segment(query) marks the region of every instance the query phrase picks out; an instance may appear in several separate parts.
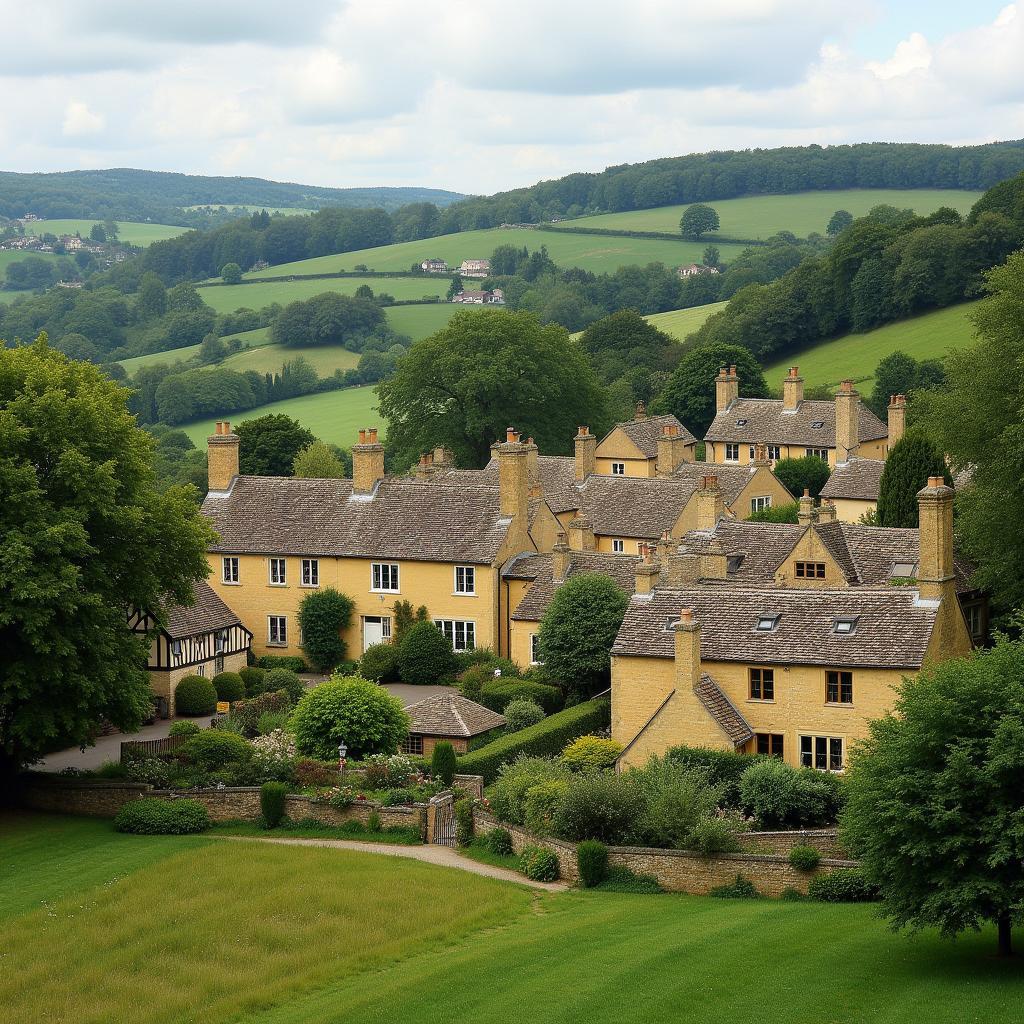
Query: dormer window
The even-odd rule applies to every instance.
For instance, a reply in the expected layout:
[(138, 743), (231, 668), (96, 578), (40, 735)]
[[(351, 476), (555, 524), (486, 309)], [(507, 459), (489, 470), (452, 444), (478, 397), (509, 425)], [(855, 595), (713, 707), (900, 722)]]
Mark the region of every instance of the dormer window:
[(858, 618), (854, 617), (839, 617), (834, 620), (833, 629), (834, 634), (847, 635), (854, 633), (856, 629)]
[(890, 578), (916, 578), (918, 571), (918, 563), (909, 561), (897, 561), (893, 563)]
[(811, 429), (820, 429), (824, 427), (824, 421), (819, 420), (811, 422)]
[(737, 572), (743, 563), (744, 558), (744, 554), (738, 554), (736, 555), (731, 555), (727, 557), (727, 573), (730, 574)]
[(736, 420), (736, 426), (741, 427), (746, 426), (748, 421), (746, 418), (741, 418)]
[(776, 614), (765, 615), (759, 616), (757, 623), (756, 630), (760, 632), (771, 632), (776, 628), (780, 619), (780, 615)]

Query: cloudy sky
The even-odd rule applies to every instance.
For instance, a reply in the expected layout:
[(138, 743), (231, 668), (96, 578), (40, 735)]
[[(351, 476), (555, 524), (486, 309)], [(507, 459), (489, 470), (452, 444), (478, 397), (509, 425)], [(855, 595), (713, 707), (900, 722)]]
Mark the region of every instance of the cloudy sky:
[(7, 28), (0, 78), (0, 168), (19, 171), (128, 166), (211, 174), (240, 174), (326, 185), (425, 185), (483, 194), (574, 171), (710, 149), (882, 140), (970, 143), (1024, 137), (1024, 5), (946, 0), (520, 0), (516, 4), (455, 0), (291, 0), (285, 4), (263, 0), (0, 0), (0, 23)]

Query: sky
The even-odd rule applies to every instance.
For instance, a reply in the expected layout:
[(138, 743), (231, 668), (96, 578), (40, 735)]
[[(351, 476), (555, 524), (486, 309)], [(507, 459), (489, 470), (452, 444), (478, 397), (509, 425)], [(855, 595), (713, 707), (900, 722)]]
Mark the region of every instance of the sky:
[(411, 0), (178, 0), (155, 3), (120, 0), (0, 0), (0, 23), (7, 27), (0, 82), (0, 169), (22, 171), (131, 167), (220, 175), (246, 175), (327, 186), (418, 185), (484, 194), (609, 165), (710, 150), (871, 141), (978, 143), (1024, 137), (1024, 0), (1018, 4), (940, 0), (629, 0), (520, 0), (516, 4), (455, 0), (434, 4)]

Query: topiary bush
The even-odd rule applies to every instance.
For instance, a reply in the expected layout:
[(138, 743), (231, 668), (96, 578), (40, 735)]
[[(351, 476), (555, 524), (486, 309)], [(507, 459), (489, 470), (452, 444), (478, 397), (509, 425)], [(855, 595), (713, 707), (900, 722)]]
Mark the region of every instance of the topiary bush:
[(467, 846), (473, 841), (474, 835), (473, 802), (469, 797), (455, 801), (454, 807), (456, 834), (456, 840), (459, 846)]
[(203, 676), (191, 675), (182, 678), (175, 687), (175, 713), (184, 716), (203, 716), (212, 714), (216, 711), (217, 694), (212, 682)]
[(550, 882), (558, 880), (560, 876), (560, 869), (557, 857), (552, 851), (539, 847), (526, 847), (520, 856), (520, 866), (523, 873), (533, 881)]
[(609, 770), (613, 768), (618, 757), (622, 750), (622, 745), (613, 740), (590, 735), (578, 738), (567, 745), (561, 753), (561, 762), (576, 772)]
[(457, 769), (457, 757), (453, 745), (447, 741), (440, 741), (435, 744), (432, 754), (431, 763), (431, 773), (435, 778), (439, 778), (445, 786), (451, 786)]
[(763, 898), (761, 893), (752, 882), (741, 874), (737, 874), (735, 881), (729, 884), (716, 887), (709, 891), (710, 896), (729, 899), (756, 899)]
[(251, 698), (264, 692), (266, 671), (263, 669), (253, 666), (249, 666), (240, 670), (239, 674), (245, 687), (245, 693), (246, 697)]
[(591, 888), (600, 884), (604, 881), (608, 870), (608, 849), (606, 845), (596, 840), (585, 840), (577, 845), (577, 858), (580, 880), (585, 888)]
[(299, 611), (299, 618), (305, 654), (316, 669), (321, 672), (327, 672), (337, 667), (346, 657), (348, 647), (341, 634), (351, 623), (354, 606), (352, 598), (328, 586), (307, 593), (302, 600)]
[(740, 785), (740, 800), (744, 810), (755, 816), (765, 829), (829, 824), (835, 821), (843, 799), (841, 781), (832, 773), (817, 771), (810, 768), (794, 768), (778, 758), (764, 758), (749, 767), (743, 774)]
[(210, 825), (207, 809), (200, 801), (188, 799), (170, 800), (149, 797), (131, 801), (120, 809), (114, 819), (114, 827), (118, 832), (145, 835), (166, 835), (192, 834), (205, 831)]
[(808, 896), (812, 899), (825, 902), (866, 902), (878, 899), (878, 891), (866, 878), (861, 870), (853, 868), (831, 870), (827, 873), (819, 875), (812, 879), (808, 887)]
[(539, 722), (545, 717), (545, 713), (541, 707), (532, 700), (524, 699), (519, 699), (508, 702), (503, 713), (506, 720), (506, 727), (509, 732), (515, 732), (533, 725)]
[(369, 680), (380, 683), (395, 682), (399, 680), (398, 653), (396, 647), (390, 643), (378, 643), (367, 648), (359, 662), (358, 669), (359, 675)]
[(168, 733), (169, 737), (176, 737), (181, 736), (190, 737), (197, 734), (201, 731), (200, 727), (194, 722), (190, 721), (175, 721), (170, 727)]
[[(565, 700), (562, 690), (554, 686), (516, 678), (495, 678), (491, 673), (486, 681), (482, 682), (478, 695), (469, 698), (499, 713), (503, 713), (510, 702), (517, 700), (530, 700), (537, 704), (548, 714), (556, 713), (563, 708)], [(470, 695), (463, 690), (464, 697)]]
[(788, 859), (791, 866), (802, 871), (812, 871), (820, 865), (821, 858), (821, 854), (816, 848), (805, 845), (796, 846), (790, 851)]
[(511, 855), (513, 851), (513, 846), (511, 834), (506, 829), (500, 828), (493, 828), (485, 834), (484, 841), (487, 847), (492, 853), (503, 856)]
[(244, 738), (236, 734), (219, 729), (206, 729), (187, 741), (180, 749), (181, 756), (193, 765), (208, 771), (218, 770), (230, 765), (242, 764), (250, 760), (254, 749)]
[(418, 622), (406, 631), (399, 645), (398, 664), (402, 681), (413, 685), (426, 685), (435, 684), (454, 675), (456, 667), (455, 655), (451, 643), (432, 622)]
[(285, 783), (277, 781), (272, 781), (262, 784), (260, 792), (260, 804), (263, 821), (266, 828), (272, 829), (278, 826), (284, 817), (286, 797), (289, 789)]
[(215, 675), (211, 681), (215, 689), (218, 701), (233, 702), (243, 699), (246, 693), (245, 686), (240, 674), (226, 671)]
[(305, 692), (306, 688), (299, 676), (296, 672), (286, 668), (274, 668), (267, 673), (264, 683), (266, 692), (274, 692), (283, 691), (287, 693), (290, 703), (294, 706)]

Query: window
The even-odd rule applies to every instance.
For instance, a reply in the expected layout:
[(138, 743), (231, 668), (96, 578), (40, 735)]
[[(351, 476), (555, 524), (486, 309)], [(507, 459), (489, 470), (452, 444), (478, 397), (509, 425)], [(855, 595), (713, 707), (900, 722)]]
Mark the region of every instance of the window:
[(625, 462), (612, 462), (611, 467), (612, 475), (625, 475)]
[(807, 457), (816, 457), (828, 463), (828, 448), (809, 447), (804, 450)]
[(287, 646), (287, 632), (286, 617), (279, 615), (270, 615), (268, 618), (268, 645), (279, 646)]
[(770, 668), (749, 668), (749, 690), (750, 700), (774, 701), (774, 670)]
[(612, 549), (613, 553), (624, 553), (624, 541), (620, 539), (612, 539)]
[(858, 619), (857, 617), (841, 617), (834, 620), (834, 627), (833, 631), (837, 634), (844, 635), (848, 635), (855, 632)]
[(798, 561), (795, 564), (795, 577), (798, 579), (826, 579), (826, 568), (825, 563)]
[(824, 421), (818, 420), (820, 421), (814, 421), (810, 424), (812, 429), (822, 429), (824, 426)]
[(891, 571), (891, 578), (916, 578), (918, 571), (918, 563), (909, 561), (895, 561)]
[(307, 587), (319, 587), (319, 563), (318, 559), (303, 559), (301, 565), (301, 585)]
[(736, 426), (743, 427), (741, 426), (746, 426), (747, 422), (748, 422), (746, 418), (740, 418), (736, 420)]
[(725, 443), (725, 462), (739, 462), (739, 449), (740, 447), (738, 443)]
[(732, 574), (738, 571), (744, 560), (744, 554), (737, 554), (727, 556), (727, 573)]
[(756, 749), (756, 753), (760, 755), (768, 755), (780, 758), (784, 758), (784, 740), (783, 735), (779, 734), (761, 733), (755, 733)]
[(966, 623), (971, 637), (977, 639), (983, 638), (984, 630), (983, 610), (981, 604), (973, 604), (965, 607), (964, 612)]
[(530, 640), (531, 646), (531, 664), (535, 664), (538, 665), (543, 663), (539, 657), (539, 639), (538, 634), (531, 634)]
[(475, 595), (475, 567), (471, 566), (456, 566), (454, 570), (455, 580), (455, 593), (465, 595)]
[(809, 736), (800, 736), (800, 762), (802, 766), (814, 768), (818, 770), (838, 772), (843, 770), (843, 741), (841, 737)]
[(282, 586), (286, 584), (286, 559), (282, 558), (269, 558), (269, 581), (271, 585)]
[(423, 737), (420, 735), (413, 735), (409, 734), (400, 746), (403, 753), (421, 755), (423, 754)]
[(826, 702), (832, 704), (853, 704), (853, 685), (852, 672), (844, 671), (826, 671)]
[(214, 665), (215, 674), (220, 675), (224, 670), (224, 658), (221, 656), (217, 656), (215, 659), (215, 667)]
[(759, 617), (756, 627), (757, 631), (767, 632), (775, 629), (780, 619), (780, 615), (764, 615)]
[(765, 509), (770, 508), (772, 504), (771, 496), (758, 496), (751, 499), (751, 512), (753, 513)]
[(171, 653), (174, 658), (180, 658), (182, 651), (182, 644), (180, 640), (174, 640), (171, 644)]
[(225, 584), (239, 584), (239, 561), (238, 557), (231, 556), (222, 558), (222, 579)]
[(778, 445), (768, 444), (766, 447), (766, 455), (769, 460), (776, 461), (781, 458), (781, 447)]
[(381, 592), (399, 592), (399, 564), (387, 563), (373, 563), (371, 569), (371, 590)]
[(222, 629), (217, 634), (215, 638), (215, 652), (220, 653), (224, 651), (228, 642), (229, 631), (226, 629)]
[(475, 649), (475, 625), (474, 621), (456, 620), (435, 620), (435, 624), (448, 639), (451, 643), (453, 648), (457, 652)]

